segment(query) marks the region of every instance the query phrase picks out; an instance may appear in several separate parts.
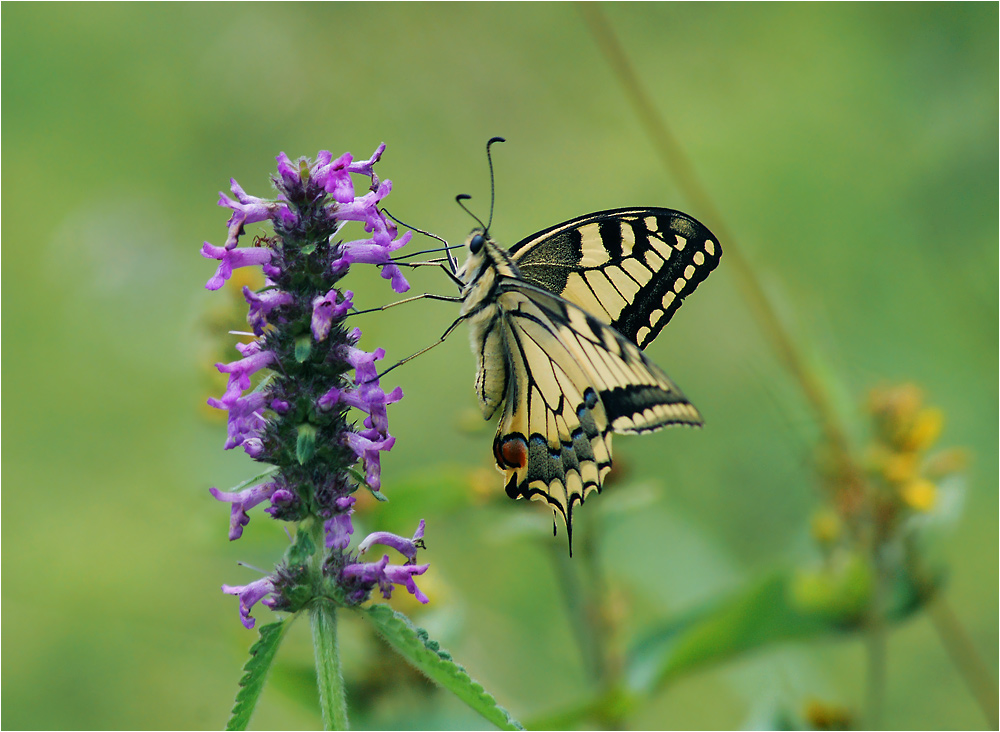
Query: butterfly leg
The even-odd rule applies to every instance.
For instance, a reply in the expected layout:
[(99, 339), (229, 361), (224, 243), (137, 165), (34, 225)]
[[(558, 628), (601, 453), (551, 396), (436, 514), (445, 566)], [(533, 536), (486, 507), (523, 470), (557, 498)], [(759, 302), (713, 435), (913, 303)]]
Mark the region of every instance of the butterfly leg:
[(401, 266), (407, 266), (413, 268), (425, 266), (435, 266), (440, 268), (452, 281), (458, 285), (460, 289), (464, 287), (464, 282), (456, 276), (455, 271), (457, 267), (456, 262), (449, 251), (447, 260), (443, 259), (436, 259), (423, 262), (418, 262), (410, 263), (397, 260), (392, 260)]
[(447, 337), (451, 334), (458, 325), (465, 320), (468, 316), (461, 316), (451, 324), (437, 341), (405, 358), (378, 374), (375, 379), (379, 379), (394, 369), (439, 345), (445, 341)]
[(450, 302), (461, 302), (463, 298), (455, 296), (445, 296), (429, 293), (425, 293), (375, 308), (354, 311), (349, 315), (355, 315), (383, 311), (395, 306), (422, 299), (429, 299)]

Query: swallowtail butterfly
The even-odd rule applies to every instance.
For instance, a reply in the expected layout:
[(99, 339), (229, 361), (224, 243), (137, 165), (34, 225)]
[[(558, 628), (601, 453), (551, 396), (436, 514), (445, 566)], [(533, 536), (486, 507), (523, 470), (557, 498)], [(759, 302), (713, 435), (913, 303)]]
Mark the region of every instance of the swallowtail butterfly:
[(505, 473), (505, 490), (510, 497), (544, 500), (563, 517), (571, 541), (573, 508), (595, 490), (599, 492), (612, 463), (611, 433), (639, 434), (674, 425), (702, 425), (701, 415), (670, 378), (641, 351), (720, 261), (721, 247), (709, 230), (687, 214), (664, 208), (624, 208), (588, 214), (538, 232), (505, 250), (490, 237), (487, 226), (473, 230), (466, 242), (468, 258), (456, 275), (462, 284), (460, 321), (468, 321), (478, 368), (475, 386), (485, 419), (500, 414), (493, 450), (498, 468)]

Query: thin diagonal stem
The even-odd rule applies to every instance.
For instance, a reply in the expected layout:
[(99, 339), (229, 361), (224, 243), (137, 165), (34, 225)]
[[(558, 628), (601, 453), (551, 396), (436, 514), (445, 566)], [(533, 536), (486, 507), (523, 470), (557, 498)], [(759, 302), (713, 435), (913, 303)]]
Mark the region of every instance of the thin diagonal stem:
[(711, 224), (712, 229), (723, 243), (732, 268), (737, 274), (739, 284), (762, 330), (781, 360), (797, 380), (817, 416), (827, 442), (835, 452), (841, 467), (846, 468), (853, 480), (861, 480), (849, 457), (847, 437), (820, 382), (808, 368), (802, 355), (785, 329), (746, 257), (684, 151), (651, 101), (598, 3), (578, 3), (580, 10), (599, 46), (619, 81), (664, 165), (690, 199), (692, 204)]
[[(580, 2), (578, 7), (593, 36), (625, 92), (664, 165), (694, 205), (711, 223), (711, 227), (726, 245), (726, 252), (745, 296), (764, 334), (781, 360), (796, 379), (816, 415), (827, 444), (832, 452), (842, 485), (861, 493), (869, 491), (862, 473), (851, 454), (847, 434), (821, 382), (806, 365), (806, 361), (782, 323), (747, 259), (686, 155), (648, 95), (598, 3)], [(941, 597), (927, 607), (934, 626), (949, 655), (992, 726), (997, 727), (998, 713), (997, 687), (989, 670), (981, 660), (959, 620)], [(881, 658), (872, 664), (885, 664)]]
[(991, 728), (995, 729), (1000, 727), (1000, 701), (997, 684), (992, 680), (991, 673), (976, 647), (943, 595), (939, 595), (928, 605), (928, 614), (949, 656), (965, 681)]
[(588, 620), (588, 611), (590, 603), (579, 576), (578, 570), (562, 547), (550, 542), (549, 550), (552, 558), (553, 566), (573, 632), (590, 679), (596, 684), (600, 682), (603, 675), (601, 650), (599, 642)]

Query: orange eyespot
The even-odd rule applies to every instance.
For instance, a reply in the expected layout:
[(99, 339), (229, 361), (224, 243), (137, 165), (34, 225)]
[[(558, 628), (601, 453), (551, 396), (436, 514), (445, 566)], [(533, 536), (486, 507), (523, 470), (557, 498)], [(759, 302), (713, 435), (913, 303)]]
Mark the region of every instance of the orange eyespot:
[(501, 469), (524, 468), (527, 464), (528, 453), (526, 441), (523, 436), (517, 434), (507, 436), (503, 439), (497, 438), (494, 442), (494, 452), (497, 464)]

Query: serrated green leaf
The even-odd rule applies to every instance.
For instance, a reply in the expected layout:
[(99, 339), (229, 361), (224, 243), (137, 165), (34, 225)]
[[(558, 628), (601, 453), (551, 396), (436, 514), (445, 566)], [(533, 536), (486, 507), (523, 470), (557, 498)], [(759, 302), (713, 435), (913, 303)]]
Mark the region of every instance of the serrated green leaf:
[(381, 637), (412, 665), (433, 681), (452, 693), (491, 723), (502, 730), (519, 730), (523, 728), (508, 712), (497, 704), (494, 698), (442, 649), (437, 642), (430, 639), (425, 630), (418, 628), (404, 615), (385, 605), (378, 604), (361, 611), (362, 616), (372, 624)]
[(244, 667), (244, 673), (239, 683), (240, 688), (237, 695), (226, 730), (246, 730), (261, 694), (262, 690), (276, 653), (289, 623), (288, 621), (280, 621), (266, 625), (259, 628), (260, 637), (250, 650), (250, 657)]

